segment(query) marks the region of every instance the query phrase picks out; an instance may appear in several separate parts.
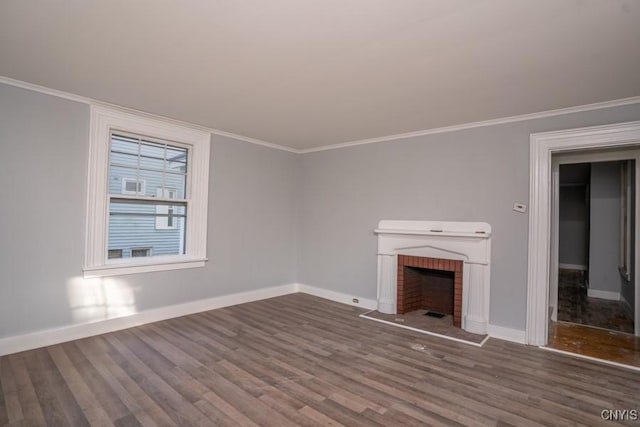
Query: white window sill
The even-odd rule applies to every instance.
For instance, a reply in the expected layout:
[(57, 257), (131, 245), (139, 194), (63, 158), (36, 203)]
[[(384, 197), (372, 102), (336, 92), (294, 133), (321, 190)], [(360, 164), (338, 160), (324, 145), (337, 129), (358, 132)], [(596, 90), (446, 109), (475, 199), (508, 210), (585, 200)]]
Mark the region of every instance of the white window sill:
[(151, 257), (147, 260), (131, 262), (130, 260), (124, 261), (120, 260), (111, 262), (105, 265), (93, 267), (83, 267), (83, 277), (88, 278), (107, 277), (120, 275), (173, 270), (192, 268), (204, 267), (207, 259), (203, 258), (168, 257)]

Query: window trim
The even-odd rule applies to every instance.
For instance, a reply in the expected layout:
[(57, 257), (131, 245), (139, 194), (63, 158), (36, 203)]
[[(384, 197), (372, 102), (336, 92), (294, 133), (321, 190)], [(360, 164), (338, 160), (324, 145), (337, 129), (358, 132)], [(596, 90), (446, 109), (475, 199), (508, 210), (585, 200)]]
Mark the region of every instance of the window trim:
[[(87, 214), (84, 272), (85, 278), (199, 267), (204, 266), (207, 260), (206, 252), (208, 190), (210, 143), (210, 133), (166, 120), (106, 107), (93, 105), (91, 109), (91, 122), (90, 127)], [(164, 140), (172, 141), (189, 146), (191, 175), (188, 185), (187, 229), (185, 239), (185, 254), (165, 256), (112, 259), (108, 260), (108, 178), (110, 139), (113, 130), (132, 133)]]

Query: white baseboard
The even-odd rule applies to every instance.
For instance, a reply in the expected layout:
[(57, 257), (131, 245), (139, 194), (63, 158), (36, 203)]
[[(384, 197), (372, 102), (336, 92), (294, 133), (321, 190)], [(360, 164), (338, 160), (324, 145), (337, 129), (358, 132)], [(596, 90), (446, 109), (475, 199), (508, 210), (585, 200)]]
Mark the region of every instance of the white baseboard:
[(587, 271), (588, 267), (584, 265), (570, 264), (562, 263), (558, 263), (558, 267), (562, 269), (574, 270), (578, 270)]
[[(300, 292), (316, 296), (333, 301), (372, 310), (377, 309), (377, 300), (352, 295), (303, 284), (289, 284), (233, 294), (180, 304), (144, 311), (128, 316), (46, 330), (12, 337), (0, 338), (0, 356), (61, 343), (129, 328), (149, 323), (220, 308)], [(525, 343), (525, 331), (518, 330), (489, 324), (488, 329), (488, 336), (518, 343)], [(352, 302), (355, 297), (357, 303)]]
[(523, 330), (516, 329), (490, 324), (489, 323), (488, 329), (488, 333), (490, 337), (522, 344), (525, 344), (526, 340), (526, 332)]
[(465, 315), (463, 318), (464, 331), (465, 330), (468, 332), (477, 334), (481, 335), (488, 334), (488, 323), (486, 319), (475, 316), (469, 315)]
[(109, 319), (90, 323), (74, 325), (31, 333), (12, 337), (0, 338), (0, 356), (46, 346), (129, 328), (149, 323), (196, 313), (215, 309), (279, 296), (298, 292), (297, 284), (284, 285), (233, 294), (185, 303), (168, 306), (136, 313), (129, 316)]
[[(301, 284), (297, 284), (297, 290), (300, 292), (309, 294), (340, 303), (351, 305), (371, 310), (374, 310), (378, 308), (378, 304), (377, 300), (365, 298), (330, 290), (308, 285)], [(354, 298), (358, 300), (357, 304), (353, 302)]]
[(596, 290), (594, 289), (588, 289), (587, 297), (597, 298), (616, 301), (620, 301), (621, 297), (620, 293), (616, 292)]

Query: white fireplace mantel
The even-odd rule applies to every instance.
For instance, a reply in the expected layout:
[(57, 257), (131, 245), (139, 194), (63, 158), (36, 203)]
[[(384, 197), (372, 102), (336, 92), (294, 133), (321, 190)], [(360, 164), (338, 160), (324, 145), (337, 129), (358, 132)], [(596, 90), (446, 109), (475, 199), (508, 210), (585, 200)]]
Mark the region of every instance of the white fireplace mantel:
[(378, 237), (378, 311), (394, 315), (397, 311), (397, 254), (405, 255), (460, 260), (464, 262), (463, 273), (462, 328), (473, 333), (486, 334), (489, 321), (489, 302), (491, 243), (491, 227), (488, 223), (474, 222), (414, 221), (382, 220), (374, 231)]

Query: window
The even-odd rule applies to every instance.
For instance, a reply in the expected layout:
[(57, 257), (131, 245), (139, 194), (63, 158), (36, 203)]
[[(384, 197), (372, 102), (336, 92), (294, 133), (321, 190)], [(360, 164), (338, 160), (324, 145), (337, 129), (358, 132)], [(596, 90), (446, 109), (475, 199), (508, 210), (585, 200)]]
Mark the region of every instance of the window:
[[(154, 256), (184, 254), (185, 247), (187, 211), (186, 184), (190, 175), (189, 146), (171, 141), (165, 141), (112, 130), (110, 138), (109, 183), (109, 209), (108, 246), (129, 248), (141, 246), (152, 248)], [(146, 191), (147, 181), (153, 190)], [(131, 257), (152, 255), (135, 255), (132, 249)], [(158, 230), (172, 230), (167, 232), (158, 232)]]
[(140, 181), (127, 178), (122, 178), (122, 191), (121, 189), (122, 194), (144, 194), (145, 190), (145, 181), (141, 180)]
[(206, 232), (209, 149), (210, 134), (191, 128), (156, 119), (101, 107), (92, 107), (86, 253), (85, 258), (85, 277), (92, 277), (203, 266), (206, 260)]
[(109, 249), (108, 252), (108, 259), (121, 258), (122, 258), (122, 253), (123, 253), (122, 249)]
[(147, 257), (151, 256), (151, 248), (132, 248), (131, 251), (131, 257)]
[[(155, 228), (158, 230), (174, 230), (178, 228), (178, 223), (176, 215), (177, 213), (177, 206), (171, 205), (158, 205), (156, 208), (156, 219)], [(174, 189), (170, 189), (159, 187), (157, 190), (157, 195), (159, 198), (172, 199), (176, 198), (177, 191)]]

